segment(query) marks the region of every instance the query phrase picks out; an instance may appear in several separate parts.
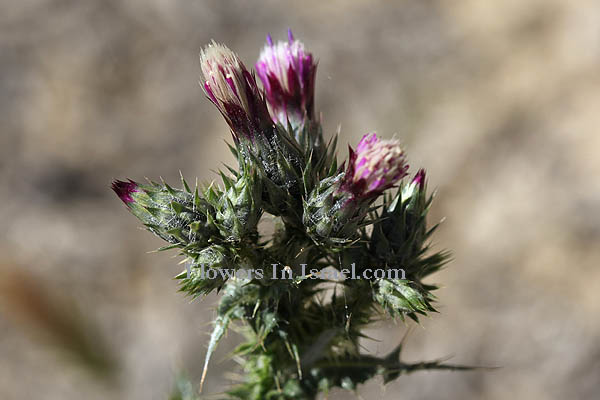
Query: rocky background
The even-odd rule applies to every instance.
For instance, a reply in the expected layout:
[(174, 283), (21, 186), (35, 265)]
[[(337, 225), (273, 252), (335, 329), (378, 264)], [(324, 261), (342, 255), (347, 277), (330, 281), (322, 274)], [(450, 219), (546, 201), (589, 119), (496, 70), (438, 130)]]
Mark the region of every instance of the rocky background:
[[(181, 270), (172, 254), (148, 254), (161, 242), (143, 230), (108, 188), (112, 178), (159, 178), (176, 183), (180, 169), (188, 179), (206, 182), (215, 178), (213, 170), (232, 159), (223, 141), (229, 139), (228, 128), (199, 88), (199, 49), (213, 39), (226, 43), (252, 66), (268, 32), (283, 40), (287, 26), (319, 57), (317, 100), (329, 135), (341, 124), (341, 143), (356, 143), (365, 132), (374, 131), (384, 137), (398, 136), (404, 141), (413, 169), (425, 166), (438, 193), (432, 217), (445, 220), (435, 242), (454, 251), (454, 261), (433, 279), (445, 287), (438, 292), (440, 312), (411, 329), (404, 358), (409, 361), (452, 356), (451, 362), (501, 367), (468, 373), (432, 372), (406, 376), (385, 387), (377, 380), (359, 388), (359, 399), (386, 399), (591, 399), (600, 397), (600, 134), (600, 2), (593, 0), (422, 1), (278, 1), (102, 0), (7, 0), (0, 7), (0, 399), (166, 399), (181, 372), (198, 382), (216, 297), (191, 302), (178, 292), (173, 276)], [(231, 382), (234, 363), (225, 357), (239, 339), (232, 333), (222, 342), (209, 372), (205, 393), (217, 393)], [(369, 334), (381, 341), (365, 341), (366, 349), (386, 354), (406, 332), (405, 324), (382, 324)], [(339, 390), (328, 397), (333, 400), (353, 397)]]

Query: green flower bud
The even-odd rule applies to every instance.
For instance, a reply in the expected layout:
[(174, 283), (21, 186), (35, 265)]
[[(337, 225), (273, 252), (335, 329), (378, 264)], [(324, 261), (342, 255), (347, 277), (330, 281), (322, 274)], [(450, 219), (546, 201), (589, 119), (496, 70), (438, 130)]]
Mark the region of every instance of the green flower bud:
[(416, 283), (401, 279), (378, 279), (373, 285), (374, 295), (375, 299), (391, 317), (398, 317), (402, 318), (406, 314), (425, 314), (426, 311), (435, 311), (430, 304), (430, 294), (420, 288)]
[(303, 222), (309, 235), (318, 243), (331, 245), (345, 243), (355, 234), (358, 224), (364, 217), (366, 209), (361, 210), (355, 199), (347, 192), (341, 190), (344, 178), (344, 172), (335, 176), (323, 179), (311, 193), (304, 204)]
[(261, 204), (261, 186), (258, 178), (254, 172), (253, 174), (241, 174), (235, 181), (223, 175), (223, 180), (225, 187), (225, 191), (221, 194), (218, 205), (216, 207), (216, 220), (221, 234), (225, 239), (237, 241), (250, 237), (257, 237), (256, 228), (262, 213)]
[(140, 184), (131, 180), (127, 182), (117, 180), (113, 182), (112, 189), (119, 197), (133, 214), (152, 232), (173, 245), (193, 252), (208, 245), (209, 239), (217, 232), (207, 215), (213, 211), (208, 203), (189, 191), (174, 189), (165, 183)]
[(211, 245), (192, 256), (190, 262), (185, 270), (175, 278), (181, 281), (180, 290), (194, 297), (201, 295), (207, 294), (215, 289), (219, 290), (231, 276), (234, 270), (235, 266), (233, 258), (228, 249), (219, 245)]
[(408, 267), (416, 262), (421, 254), (428, 236), (426, 225), (426, 216), (431, 199), (426, 198), (426, 177), (425, 170), (420, 169), (410, 183), (403, 185), (389, 205), (383, 210), (380, 221), (374, 227), (371, 243), (372, 248), (376, 255), (392, 264), (398, 264)]

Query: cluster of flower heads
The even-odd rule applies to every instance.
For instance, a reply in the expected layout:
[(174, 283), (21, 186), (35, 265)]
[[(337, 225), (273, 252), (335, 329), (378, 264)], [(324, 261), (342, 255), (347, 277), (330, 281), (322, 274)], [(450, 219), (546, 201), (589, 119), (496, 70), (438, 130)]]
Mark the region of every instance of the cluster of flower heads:
[[(192, 190), (182, 177), (183, 189), (175, 189), (163, 182), (114, 181), (112, 188), (129, 209), (149, 230), (169, 243), (164, 248), (178, 248), (189, 261), (187, 270), (178, 276), (185, 292), (196, 296), (223, 289), (225, 294), (219, 309), (206, 361), (232, 319), (246, 320), (254, 333), (255, 347), (246, 353), (252, 366), (271, 361), (285, 364), (288, 383), (308, 396), (280, 398), (309, 398), (325, 388), (336, 386), (352, 387), (376, 374), (387, 374), (385, 379), (398, 376), (386, 370), (408, 365), (370, 358), (361, 360), (358, 343), (361, 328), (372, 320), (371, 313), (375, 304), (393, 317), (412, 317), (432, 311), (430, 291), (436, 288), (422, 283), (421, 279), (439, 269), (448, 257), (444, 252), (427, 256), (427, 240), (433, 229), (427, 231), (425, 219), (431, 198), (427, 197), (425, 172), (421, 168), (409, 183), (403, 183), (409, 167), (399, 140), (382, 140), (373, 133), (365, 134), (344, 164), (338, 165), (336, 152), (337, 136), (325, 142), (321, 122), (315, 111), (315, 83), (317, 64), (311, 53), (289, 31), (287, 41), (274, 42), (269, 36), (255, 66), (256, 75), (226, 46), (214, 42), (201, 51), (202, 87), (207, 97), (220, 111), (230, 128), (234, 144), (231, 148), (239, 165), (222, 174), (223, 186), (213, 185)], [(404, 267), (409, 275), (404, 279), (376, 279), (366, 282), (350, 282), (345, 287), (344, 301), (355, 301), (350, 318), (345, 303), (344, 310), (337, 310), (335, 299), (327, 306), (316, 300), (314, 281), (301, 277), (287, 281), (268, 282), (264, 279), (249, 278), (243, 282), (223, 275), (211, 280), (199, 273), (201, 268), (226, 269), (260, 265), (276, 265), (292, 269), (302, 263), (336, 267), (336, 260), (368, 265), (378, 264), (383, 268)], [(313, 364), (300, 361), (307, 351), (312, 359), (333, 359), (367, 363), (370, 367), (355, 376), (342, 376), (334, 369), (311, 369)], [(269, 373), (264, 376), (250, 375), (243, 398), (261, 398), (248, 395), (258, 387), (275, 387), (284, 392)], [(258, 224), (265, 212), (276, 218), (276, 233), (269, 239), (259, 235)], [(314, 342), (319, 340), (326, 342), (315, 356)], [(395, 195), (384, 195), (385, 190), (398, 187)], [(309, 369), (312, 377), (308, 379), (303, 369)], [(364, 296), (366, 289), (372, 296)]]
[[(231, 130), (243, 176), (255, 170), (259, 176), (255, 183), (263, 185), (261, 198), (267, 211), (278, 216), (287, 216), (298, 221), (303, 219), (309, 233), (315, 233), (314, 222), (323, 225), (321, 218), (323, 200), (331, 201), (334, 214), (327, 217), (331, 229), (327, 229), (327, 236), (351, 231), (357, 226), (346, 224), (362, 219), (372, 202), (387, 189), (397, 184), (407, 173), (408, 167), (404, 153), (398, 140), (381, 140), (373, 132), (364, 136), (354, 151), (351, 147), (346, 169), (343, 173), (335, 161), (335, 145), (327, 147), (324, 143), (321, 124), (315, 119), (314, 104), (314, 88), (317, 65), (311, 53), (307, 52), (303, 44), (294, 38), (290, 30), (288, 40), (275, 43), (269, 36), (256, 64), (256, 70), (262, 84), (262, 91), (257, 83), (254, 73), (248, 70), (236, 54), (225, 46), (214, 42), (201, 51), (202, 86), (207, 96), (224, 117)], [(128, 204), (134, 200), (138, 184), (131, 182), (115, 182), (114, 190)], [(311, 235), (318, 241), (327, 242), (325, 235)], [(323, 191), (328, 193), (329, 199), (323, 199)], [(304, 215), (299, 215), (299, 209), (304, 209)], [(315, 211), (315, 202), (319, 204)]]
[[(256, 65), (256, 70), (264, 91), (259, 89), (253, 74), (249, 72), (237, 55), (224, 46), (214, 43), (208, 46), (201, 54), (201, 64), (204, 77), (203, 86), (208, 97), (222, 113), (229, 124), (235, 141), (244, 159), (244, 164), (256, 164), (266, 178), (277, 185), (286, 184), (286, 190), (297, 199), (304, 194), (308, 204), (318, 196), (318, 192), (311, 195), (311, 190), (318, 186), (320, 178), (327, 178), (333, 157), (327, 157), (319, 121), (315, 121), (314, 104), (314, 90), (317, 65), (312, 55), (289, 31), (288, 40), (275, 43), (269, 35)], [(398, 140), (380, 140), (373, 134), (366, 134), (359, 143), (355, 152), (351, 148), (346, 173), (335, 181), (336, 187), (332, 194), (342, 195), (336, 202), (354, 211), (344, 213), (346, 219), (364, 209), (365, 204), (372, 201), (385, 190), (393, 186), (406, 175), (408, 168), (403, 150)], [(301, 179), (306, 174), (307, 158), (312, 158), (317, 167), (310, 179)], [(297, 211), (298, 201), (277, 201), (278, 195), (269, 196), (277, 203)], [(286, 214), (286, 210), (275, 204), (270, 204), (276, 213)], [(309, 223), (314, 219), (312, 215), (306, 215), (304, 221)], [(347, 221), (334, 221), (338, 226)], [(283, 155), (285, 160), (278, 160), (278, 155)]]

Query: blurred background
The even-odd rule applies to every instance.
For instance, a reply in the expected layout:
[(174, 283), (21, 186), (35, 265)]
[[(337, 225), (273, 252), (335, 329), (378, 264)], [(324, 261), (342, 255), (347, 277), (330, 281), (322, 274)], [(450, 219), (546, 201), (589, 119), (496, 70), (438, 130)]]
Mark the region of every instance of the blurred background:
[[(212, 39), (227, 43), (250, 67), (255, 61), (268, 33), (282, 40), (289, 26), (319, 59), (316, 102), (329, 137), (340, 123), (342, 148), (372, 130), (385, 137), (398, 136), (405, 144), (413, 171), (424, 165), (437, 192), (432, 221), (447, 217), (435, 239), (438, 247), (454, 250), (454, 262), (431, 280), (444, 285), (438, 292), (440, 313), (413, 327), (404, 356), (407, 362), (453, 356), (450, 362), (502, 367), (474, 372), (424, 372), (402, 377), (384, 388), (380, 379), (361, 386), (357, 394), (364, 399), (507, 399), (590, 399), (600, 397), (600, 140), (600, 2), (593, 0), (422, 1), (249, 1), (131, 0), (127, 1), (11, 0), (0, 3), (0, 313), (0, 399), (166, 399), (181, 372), (198, 383), (217, 297), (191, 302), (178, 291), (173, 276), (182, 269), (173, 253), (148, 254), (162, 243), (140, 227), (108, 187), (113, 178), (163, 178), (176, 185), (180, 169), (190, 181), (208, 182), (216, 177), (212, 170), (232, 160), (223, 140), (229, 140), (229, 129), (199, 88), (199, 50)], [(204, 393), (221, 392), (230, 382), (224, 375), (235, 367), (225, 356), (240, 339), (232, 332), (221, 344), (210, 367)], [(382, 324), (368, 333), (381, 341), (365, 341), (366, 348), (381, 355), (390, 351), (407, 330), (405, 324)], [(337, 390), (329, 399), (354, 398), (351, 393)]]

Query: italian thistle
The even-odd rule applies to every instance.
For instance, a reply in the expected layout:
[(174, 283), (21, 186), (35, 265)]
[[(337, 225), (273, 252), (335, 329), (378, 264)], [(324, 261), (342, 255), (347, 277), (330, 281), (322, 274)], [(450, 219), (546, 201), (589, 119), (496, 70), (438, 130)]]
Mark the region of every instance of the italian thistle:
[[(289, 31), (287, 40), (274, 43), (269, 35), (255, 67), (262, 87), (236, 54), (226, 47), (213, 42), (200, 52), (203, 91), (225, 119), (234, 140), (231, 147), (239, 166), (221, 174), (222, 184), (191, 188), (182, 176), (182, 189), (176, 189), (163, 182), (114, 181), (111, 188), (147, 229), (168, 243), (160, 250), (177, 249), (184, 258), (186, 269), (177, 275), (181, 290), (193, 298), (217, 291), (222, 294), (209, 343), (200, 387), (205, 379), (210, 357), (231, 323), (236, 322), (246, 339), (235, 351), (245, 377), (222, 396), (229, 399), (313, 399), (335, 387), (353, 390), (360, 384), (378, 375), (387, 383), (402, 374), (422, 369), (467, 369), (435, 361), (410, 365), (400, 360), (402, 344), (385, 357), (363, 354), (359, 343), (369, 325), (380, 318), (411, 319), (434, 311), (434, 287), (422, 280), (443, 267), (449, 253), (432, 251), (429, 240), (436, 226), (428, 229), (426, 218), (433, 198), (427, 194), (426, 174), (422, 168), (406, 183), (409, 165), (398, 139), (382, 140), (372, 133), (364, 136), (342, 165), (337, 164), (336, 136), (325, 144), (321, 123), (315, 111), (316, 60)], [(341, 279), (334, 280), (335, 290), (327, 290), (321, 274), (327, 266), (341, 273)], [(260, 235), (259, 221), (270, 215), (275, 227), (273, 236)], [(182, 383), (173, 398), (195, 398), (190, 385)], [(378, 273), (367, 275), (366, 265), (379, 265)], [(308, 264), (310, 273), (303, 273)]]

